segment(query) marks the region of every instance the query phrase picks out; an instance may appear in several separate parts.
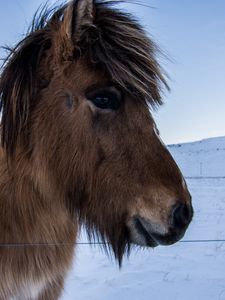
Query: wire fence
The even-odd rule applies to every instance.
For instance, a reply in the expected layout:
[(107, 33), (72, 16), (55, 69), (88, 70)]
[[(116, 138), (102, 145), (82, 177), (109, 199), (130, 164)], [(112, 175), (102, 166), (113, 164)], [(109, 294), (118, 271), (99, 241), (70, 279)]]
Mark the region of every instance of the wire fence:
[(205, 161), (199, 162), (195, 159), (190, 159), (188, 162), (182, 158), (181, 160), (177, 159), (176, 162), (177, 162), (179, 167), (186, 178), (195, 179), (224, 179), (225, 177), (225, 163), (221, 162), (216, 162), (212, 159), (211, 161)]
[[(60, 246), (87, 245), (101, 245), (105, 246), (110, 245), (110, 243), (98, 242), (83, 242), (69, 243), (65, 242), (57, 243), (52, 242), (48, 243), (47, 242), (45, 243), (8, 243), (0, 244), (0, 248), (8, 248), (19, 247), (17, 248), (24, 247), (43, 247)], [(198, 239), (194, 240), (182, 240), (177, 243), (218, 243), (224, 243), (225, 241), (225, 239)]]
[(225, 179), (225, 176), (185, 176), (185, 179)]

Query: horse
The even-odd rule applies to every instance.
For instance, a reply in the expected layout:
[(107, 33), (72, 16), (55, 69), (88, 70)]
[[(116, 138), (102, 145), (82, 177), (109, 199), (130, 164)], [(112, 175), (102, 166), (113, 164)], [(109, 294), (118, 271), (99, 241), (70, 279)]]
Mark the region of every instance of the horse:
[(160, 138), (159, 132), (152, 116), (152, 109), (162, 104), (162, 91), (168, 88), (166, 76), (158, 61), (158, 48), (135, 18), (115, 5), (115, 1), (93, 0), (75, 0), (52, 8), (44, 7), (35, 16), (28, 33), (10, 52), (3, 65), (0, 80), (1, 137), (0, 162), (0, 300), (24, 299), (58, 300), (62, 292), (66, 275), (71, 265), (80, 228), (85, 224), (90, 240), (101, 240), (107, 252), (113, 253), (120, 266), (124, 255), (129, 253), (132, 246), (151, 247), (173, 244), (182, 238), (193, 216), (191, 196), (183, 176), (177, 165)]

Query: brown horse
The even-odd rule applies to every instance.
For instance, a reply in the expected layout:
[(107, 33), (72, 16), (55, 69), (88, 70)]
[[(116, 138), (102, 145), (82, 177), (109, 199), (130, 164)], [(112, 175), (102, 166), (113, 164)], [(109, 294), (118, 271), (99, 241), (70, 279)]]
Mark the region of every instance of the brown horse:
[(150, 247), (175, 243), (182, 237), (193, 216), (190, 195), (182, 175), (173, 159), (161, 141), (149, 108), (161, 104), (160, 90), (163, 86), (167, 86), (161, 69), (156, 59), (157, 48), (137, 22), (129, 15), (115, 8), (112, 1), (75, 0), (65, 5), (51, 10), (46, 9), (36, 16), (31, 29), (27, 36), (13, 49), (4, 64), (0, 81), (0, 89), (2, 120), (1, 128), (0, 181), (0, 300), (19, 299), (38, 299), (49, 300), (58, 299), (63, 287), (64, 278), (71, 263), (78, 230), (85, 223), (90, 238), (100, 238), (108, 250), (112, 249), (119, 263), (132, 244)]

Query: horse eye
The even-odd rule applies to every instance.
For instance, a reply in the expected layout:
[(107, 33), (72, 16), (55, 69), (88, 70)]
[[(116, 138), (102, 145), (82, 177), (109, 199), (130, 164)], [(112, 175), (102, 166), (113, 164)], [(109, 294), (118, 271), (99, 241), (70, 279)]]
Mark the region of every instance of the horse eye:
[(113, 87), (109, 88), (105, 88), (96, 90), (91, 92), (87, 94), (87, 99), (91, 101), (95, 106), (101, 109), (105, 109), (118, 110), (120, 106), (122, 98), (121, 93), (119, 90)]

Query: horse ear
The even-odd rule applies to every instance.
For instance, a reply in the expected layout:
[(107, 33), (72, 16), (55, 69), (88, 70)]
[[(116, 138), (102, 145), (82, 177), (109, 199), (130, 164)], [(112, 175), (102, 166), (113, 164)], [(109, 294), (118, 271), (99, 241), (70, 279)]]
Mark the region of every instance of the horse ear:
[(73, 0), (73, 1), (69, 3), (64, 12), (64, 16), (62, 22), (61, 29), (61, 33), (64, 40), (66, 39), (67, 43), (74, 44), (78, 43), (81, 39), (83, 34), (86, 29), (93, 26), (94, 10), (94, 0)]
[(85, 29), (89, 27), (93, 26), (94, 10), (94, 5), (93, 0), (77, 0), (74, 9), (74, 23), (76, 24), (72, 24), (72, 38), (76, 40), (77, 42), (82, 36), (84, 28)]

